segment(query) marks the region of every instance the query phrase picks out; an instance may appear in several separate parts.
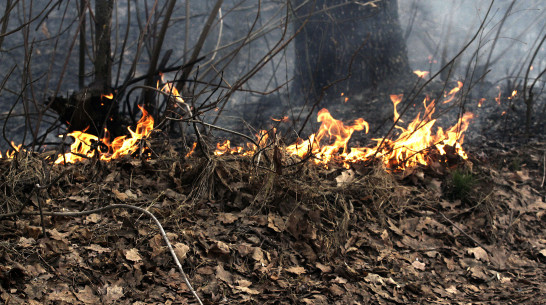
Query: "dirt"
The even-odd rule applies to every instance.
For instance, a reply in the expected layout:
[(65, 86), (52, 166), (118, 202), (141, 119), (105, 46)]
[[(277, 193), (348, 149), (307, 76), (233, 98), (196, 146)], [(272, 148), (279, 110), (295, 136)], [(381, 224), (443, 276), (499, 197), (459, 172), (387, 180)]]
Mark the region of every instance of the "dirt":
[[(23, 206), (25, 212), (37, 212), (41, 204), (46, 211), (82, 211), (117, 203), (131, 204), (147, 209), (160, 220), (195, 290), (204, 304), (540, 304), (546, 295), (546, 261), (544, 164), (545, 142), (512, 149), (486, 146), (473, 149), (470, 159), (450, 166), (439, 162), (401, 172), (389, 172), (374, 164), (354, 164), (349, 170), (334, 162), (328, 169), (283, 156), (281, 170), (270, 163), (271, 151), (254, 158), (233, 155), (215, 156), (208, 160), (197, 153), (187, 158), (159, 141), (149, 144), (154, 156), (150, 161), (136, 157), (108, 162), (89, 160), (71, 165), (49, 165), (42, 156), (22, 155), (12, 160), (0, 159), (2, 212), (18, 211)], [(42, 223), (39, 216), (3, 217), (0, 222), (0, 298), (7, 304), (196, 304), (154, 224), (146, 215), (126, 210), (117, 210), (76, 217), (43, 216), (47, 237), (42, 236)], [(468, 183), (459, 183), (461, 177), (471, 177)]]

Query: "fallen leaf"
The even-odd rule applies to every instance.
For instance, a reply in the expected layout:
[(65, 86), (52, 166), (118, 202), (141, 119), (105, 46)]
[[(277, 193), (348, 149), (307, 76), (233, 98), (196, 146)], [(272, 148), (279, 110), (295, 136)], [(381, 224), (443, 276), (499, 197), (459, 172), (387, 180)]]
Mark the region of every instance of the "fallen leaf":
[(333, 270), (331, 266), (324, 265), (318, 262), (315, 265), (317, 268), (321, 270), (321, 272), (325, 273), (329, 273)]
[(467, 252), (470, 254), (474, 255), (475, 258), (484, 262), (486, 262), (489, 260), (487, 252), (482, 248), (480, 247), (477, 247), (473, 248), (467, 248)]
[(276, 232), (282, 232), (284, 229), (285, 225), (284, 221), (281, 216), (273, 214), (269, 214), (267, 220), (268, 218), (268, 228), (270, 228), (274, 230)]
[(100, 302), (100, 298), (96, 295), (95, 294), (93, 290), (90, 286), (86, 285), (85, 288), (81, 289), (77, 292), (75, 294), (78, 300), (86, 304), (99, 304)]
[(82, 247), (88, 250), (94, 251), (99, 253), (100, 254), (106, 252), (111, 252), (111, 249), (102, 247), (102, 246), (96, 244), (92, 244), (89, 246)]
[(183, 243), (175, 243), (173, 249), (174, 251), (180, 261), (183, 261), (186, 257), (187, 253), (189, 250), (189, 246)]
[(105, 303), (108, 304), (112, 304), (123, 296), (123, 287), (122, 287), (115, 285), (114, 286), (110, 286), (106, 288), (107, 292), (104, 298)]
[(356, 176), (353, 170), (346, 170), (348, 171), (343, 171), (339, 176), (335, 178), (338, 187), (345, 185), (354, 181)]
[(232, 284), (233, 282), (233, 275), (229, 272), (224, 269), (222, 264), (220, 262), (216, 268), (216, 277), (221, 280), (228, 284)]
[(123, 202), (127, 200), (129, 196), (127, 194), (119, 192), (118, 190), (114, 189), (112, 189), (112, 193), (114, 193), (115, 197), (119, 200)]
[(293, 274), (300, 275), (306, 273), (306, 271), (303, 267), (299, 266), (293, 266), (295, 267), (290, 267), (286, 269), (285, 268), (286, 272), (288, 272)]
[(425, 269), (426, 264), (416, 259), (412, 264), (413, 267), (419, 270), (424, 271)]
[(231, 213), (221, 213), (218, 215), (218, 219), (224, 224), (230, 224), (235, 222), (239, 217)]
[(98, 214), (94, 213), (89, 215), (85, 218), (87, 224), (94, 223), (98, 223), (101, 219), (102, 217)]
[(142, 258), (136, 248), (133, 248), (125, 252), (125, 256), (127, 260), (134, 262), (138, 262), (142, 260)]

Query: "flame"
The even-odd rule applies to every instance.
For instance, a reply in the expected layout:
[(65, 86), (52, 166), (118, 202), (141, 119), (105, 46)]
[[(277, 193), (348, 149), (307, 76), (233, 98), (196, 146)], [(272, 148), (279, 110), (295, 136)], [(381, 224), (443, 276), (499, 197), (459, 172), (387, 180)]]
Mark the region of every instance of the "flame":
[[(178, 91), (172, 82), (166, 82), (164, 86), (160, 89), (163, 91), (173, 96), (178, 102), (185, 103)], [(165, 82), (163, 73), (160, 73), (161, 78), (162, 82)], [(157, 88), (159, 88), (159, 82), (158, 80)]]
[(462, 89), (463, 85), (464, 84), (460, 81), (456, 82), (458, 83), (457, 87), (455, 87), (448, 92), (450, 93), (444, 94), (444, 97), (446, 97), (446, 100), (443, 101), (443, 104), (446, 104), (452, 101), (457, 93)]
[(481, 98), (478, 102), (478, 107), (482, 107), (483, 103), (487, 100), (485, 98)]
[[(22, 144), (16, 145), (12, 140), (11, 142), (11, 146), (15, 149), (13, 150), (8, 150), (7, 149), (5, 158), (8, 159), (13, 159), (16, 155), (17, 153), (21, 151), (22, 147)], [(0, 150), (0, 159), (4, 158)]]
[(420, 78), (425, 78), (430, 72), (428, 71), (416, 70), (412, 72), (417, 75)]
[[(315, 156), (314, 162), (318, 164), (327, 165), (337, 152), (338, 153), (342, 149), (344, 154), (347, 150), (347, 144), (355, 130), (356, 132), (365, 129), (367, 134), (369, 130), (369, 124), (361, 118), (355, 120), (353, 124), (348, 126), (345, 125), (340, 121), (333, 118), (327, 109), (323, 109), (318, 112), (317, 121), (322, 123), (316, 134), (311, 135), (308, 139), (304, 141), (300, 139), (296, 143), (291, 145), (286, 148), (286, 151), (290, 154), (296, 155), (302, 158), (306, 157), (310, 153)], [(321, 146), (320, 143), (326, 136), (333, 144)]]
[[(439, 155), (456, 154), (465, 159), (469, 158), (462, 148), (464, 138), (463, 133), (468, 129), (470, 120), (475, 116), (471, 113), (465, 113), (454, 126), (446, 130), (439, 127), (433, 134), (433, 127), (436, 121), (432, 116), (435, 111), (436, 101), (426, 97), (423, 102), (425, 110), (422, 118), (420, 112), (407, 127), (395, 126), (399, 133), (395, 140), (387, 139), (372, 139), (376, 142), (375, 147), (362, 147), (348, 148), (348, 142), (355, 131), (369, 130), (369, 124), (362, 118), (355, 120), (352, 124), (346, 125), (341, 121), (333, 118), (327, 109), (323, 109), (318, 112), (317, 119), (321, 124), (317, 132), (309, 136), (306, 140), (300, 139), (285, 148), (286, 154), (297, 156), (301, 158), (312, 157), (313, 162), (327, 167), (332, 160), (339, 161), (348, 169), (351, 163), (370, 160), (374, 158), (380, 159), (388, 169), (401, 170), (420, 165), (429, 165), (434, 155), (429, 153), (434, 147)], [(217, 145), (216, 156), (231, 153), (246, 155), (252, 153), (256, 148), (244, 151), (242, 147), (231, 148), (230, 142), (226, 141)], [(394, 118), (399, 120), (399, 115), (396, 109), (397, 104), (402, 100), (403, 95), (391, 95), (390, 98), (394, 105)], [(462, 82), (458, 82), (457, 86), (444, 95), (450, 102), (462, 87)], [(259, 146), (265, 146), (267, 142), (267, 132), (262, 131)]]
[(288, 116), (285, 116), (279, 119), (271, 117), (271, 120), (278, 122), (286, 122), (290, 119), (289, 118)]
[(101, 94), (101, 100), (102, 98), (113, 99), (114, 95), (113, 97), (113, 93), (108, 93), (110, 94)]
[(397, 111), (397, 105), (401, 102), (403, 98), (403, 94), (398, 94), (400, 95), (390, 95), (390, 98), (393, 103), (394, 107), (394, 121), (396, 121), (403, 122), (403, 120), (399, 119), (400, 116)]
[(139, 106), (142, 112), (142, 118), (137, 122), (137, 126), (134, 131), (128, 126), (129, 136), (119, 136), (110, 142), (109, 132), (105, 129), (105, 136), (101, 139), (94, 135), (88, 134), (83, 131), (75, 131), (67, 135), (74, 138), (74, 142), (70, 147), (70, 152), (65, 154), (59, 155), (54, 164), (67, 163), (74, 163), (80, 161), (85, 158), (90, 158), (98, 154), (100, 159), (108, 161), (114, 159), (127, 155), (131, 155), (139, 149), (139, 141), (147, 137), (153, 129), (154, 120), (143, 107)]

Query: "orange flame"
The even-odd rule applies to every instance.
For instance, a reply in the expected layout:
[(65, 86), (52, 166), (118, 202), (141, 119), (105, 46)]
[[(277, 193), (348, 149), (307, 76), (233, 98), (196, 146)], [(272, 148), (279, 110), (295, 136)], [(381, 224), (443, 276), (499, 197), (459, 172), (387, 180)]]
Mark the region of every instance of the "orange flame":
[[(400, 95), (390, 95), (390, 98), (393, 103), (394, 107), (394, 121), (396, 121), (398, 120), (400, 116), (397, 111), (397, 105), (401, 102), (403, 98), (403, 94), (398, 94)], [(403, 122), (404, 121), (400, 119), (399, 122)]]
[(460, 81), (456, 82), (458, 83), (457, 87), (451, 89), (449, 93), (443, 95), (447, 98), (443, 101), (443, 104), (446, 104), (452, 101), (457, 93), (462, 89), (463, 85), (464, 84)]
[[(74, 163), (80, 161), (85, 158), (89, 158), (94, 157), (98, 152), (100, 160), (108, 160), (119, 158), (126, 155), (131, 155), (139, 149), (138, 142), (149, 135), (153, 129), (154, 119), (140, 106), (142, 113), (142, 118), (137, 122), (137, 126), (135, 132), (128, 127), (130, 136), (122, 136), (116, 137), (111, 143), (109, 140), (109, 134), (107, 130), (105, 132), (105, 137), (99, 141), (98, 137), (94, 135), (88, 134), (83, 131), (75, 131), (67, 135), (74, 138), (74, 143), (70, 147), (70, 152), (65, 154), (59, 155), (54, 164), (67, 163)], [(99, 143), (104, 144), (107, 149), (101, 150)]]
[[(359, 147), (348, 149), (348, 142), (355, 131), (369, 130), (369, 124), (361, 118), (348, 125), (333, 118), (326, 108), (318, 112), (317, 121), (321, 123), (318, 131), (305, 140), (299, 139), (293, 144), (285, 148), (286, 153), (303, 158), (312, 156), (314, 163), (328, 167), (329, 162), (335, 160), (340, 161), (347, 169), (352, 162), (366, 161), (373, 157), (381, 159), (387, 168), (395, 170), (401, 170), (419, 165), (430, 165), (432, 155), (428, 153), (433, 147), (441, 155), (447, 155), (447, 146), (450, 146), (452, 151), (464, 159), (468, 157), (461, 146), (464, 140), (463, 134), (468, 128), (469, 122), (473, 117), (472, 113), (465, 113), (455, 125), (445, 131), (440, 126), (434, 134), (432, 130), (436, 120), (431, 117), (435, 110), (436, 102), (427, 98), (423, 101), (425, 111), (423, 117), (419, 113), (407, 127), (395, 126), (400, 132), (396, 140), (386, 139), (373, 139), (377, 144), (373, 147)], [(229, 140), (217, 145), (216, 155), (222, 155), (227, 153), (248, 154), (253, 152), (256, 148), (242, 152), (242, 147), (231, 148)], [(390, 95), (391, 99), (394, 105), (394, 119), (400, 118), (395, 106), (402, 100), (403, 95)], [(460, 81), (457, 86), (445, 95), (448, 100), (452, 100), (454, 96), (463, 86)], [(260, 146), (264, 146), (267, 140), (262, 135)]]
[(430, 72), (428, 71), (416, 70), (412, 72), (417, 75), (420, 78), (425, 78)]
[(101, 100), (102, 98), (113, 99), (114, 95), (113, 97), (113, 93), (108, 93), (110, 94), (101, 94)]

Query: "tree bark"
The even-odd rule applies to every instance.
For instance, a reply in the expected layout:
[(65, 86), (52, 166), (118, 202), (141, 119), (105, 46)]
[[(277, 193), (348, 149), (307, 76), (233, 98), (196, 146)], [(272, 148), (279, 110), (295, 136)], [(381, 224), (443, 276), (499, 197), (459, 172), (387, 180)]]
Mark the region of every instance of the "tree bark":
[(365, 89), (377, 89), (380, 85), (411, 74), (406, 47), (398, 17), (398, 5), (396, 0), (371, 1), (374, 3), (358, 2), (346, 0), (295, 0), (295, 28), (304, 27), (295, 40), (295, 87), (298, 92), (313, 100), (319, 97), (322, 93), (332, 96), (338, 96), (342, 93), (353, 94), (361, 92)]
[(111, 75), (112, 64), (111, 51), (111, 44), (110, 40), (111, 36), (111, 25), (113, 6), (114, 0), (96, 0), (95, 3), (95, 43), (96, 49), (94, 67), (95, 69), (94, 82), (93, 82), (96, 87), (105, 91), (110, 89), (112, 76)]

